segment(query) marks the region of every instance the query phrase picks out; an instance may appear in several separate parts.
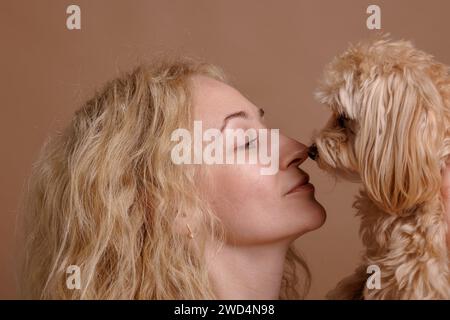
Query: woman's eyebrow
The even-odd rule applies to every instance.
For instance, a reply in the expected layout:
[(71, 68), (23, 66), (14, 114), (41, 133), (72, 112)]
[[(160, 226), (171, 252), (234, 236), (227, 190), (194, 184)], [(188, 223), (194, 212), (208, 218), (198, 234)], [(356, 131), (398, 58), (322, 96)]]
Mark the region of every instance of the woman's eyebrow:
[(248, 119), (248, 114), (244, 111), (240, 111), (233, 113), (229, 115), (224, 118), (223, 124), (221, 128), (221, 131), (223, 131), (226, 126), (227, 125), (229, 120), (235, 118), (241, 118)]
[[(227, 115), (224, 119), (221, 129), (222, 132), (226, 126), (227, 125), (229, 120), (235, 118), (241, 118), (248, 119), (249, 117), (248, 113), (244, 111), (240, 111)], [(258, 111), (261, 118), (264, 117), (264, 111), (262, 108), (258, 108)]]

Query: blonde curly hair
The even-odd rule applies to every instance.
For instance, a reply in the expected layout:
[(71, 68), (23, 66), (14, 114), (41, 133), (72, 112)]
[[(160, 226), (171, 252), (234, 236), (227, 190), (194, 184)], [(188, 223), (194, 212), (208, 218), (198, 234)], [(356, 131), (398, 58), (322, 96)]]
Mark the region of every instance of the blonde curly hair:
[[(81, 108), (75, 114), (69, 127), (46, 142), (33, 169), (24, 201), (24, 234), (26, 238), (21, 277), (21, 290), (24, 298), (41, 299), (215, 299), (204, 261), (204, 247), (193, 251), (188, 238), (175, 231), (172, 225), (177, 216), (188, 213), (200, 220), (201, 231), (218, 241), (223, 241), (224, 232), (221, 223), (195, 188), (195, 174), (199, 167), (175, 165), (169, 158), (174, 142), (170, 140), (172, 131), (181, 127), (192, 129), (192, 109), (190, 79), (193, 75), (205, 75), (227, 83), (223, 72), (215, 66), (183, 58), (139, 66), (133, 71), (110, 82)], [(285, 275), (283, 279), (281, 298), (302, 298), (308, 289), (310, 278), (306, 265), (292, 247), (287, 254)], [(81, 290), (69, 290), (66, 285), (66, 268), (76, 264), (82, 272)], [(303, 283), (299, 285), (298, 266), (304, 271)]]

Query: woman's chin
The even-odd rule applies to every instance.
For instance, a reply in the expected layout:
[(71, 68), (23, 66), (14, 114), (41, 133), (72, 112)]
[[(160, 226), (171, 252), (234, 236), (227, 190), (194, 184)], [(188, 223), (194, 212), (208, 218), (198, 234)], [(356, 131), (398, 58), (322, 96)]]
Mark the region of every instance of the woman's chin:
[(315, 199), (313, 203), (307, 207), (309, 208), (303, 210), (301, 214), (302, 219), (305, 232), (304, 233), (312, 231), (317, 229), (321, 227), (325, 223), (326, 219), (326, 211), (324, 207), (318, 202)]

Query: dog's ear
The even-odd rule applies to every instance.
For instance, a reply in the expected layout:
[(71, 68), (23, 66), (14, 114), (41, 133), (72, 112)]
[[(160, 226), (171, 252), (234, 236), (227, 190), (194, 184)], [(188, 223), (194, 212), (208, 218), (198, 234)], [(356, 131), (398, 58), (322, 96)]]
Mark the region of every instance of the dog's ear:
[(361, 177), (370, 198), (380, 207), (390, 213), (399, 213), (414, 207), (439, 194), (441, 181), (440, 168), (440, 163), (446, 131), (444, 117), (444, 101), (429, 75), (421, 68), (394, 68), (386, 73), (381, 72), (373, 74), (361, 84), (360, 130), (355, 143), (355, 150)]

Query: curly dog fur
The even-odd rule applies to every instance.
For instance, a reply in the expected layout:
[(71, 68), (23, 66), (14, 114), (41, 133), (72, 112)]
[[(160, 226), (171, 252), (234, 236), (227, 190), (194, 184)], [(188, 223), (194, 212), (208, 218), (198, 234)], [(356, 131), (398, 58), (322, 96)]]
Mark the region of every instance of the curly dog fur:
[[(353, 45), (329, 64), (325, 71), (323, 80), (316, 94), (319, 101), (330, 108), (332, 115), (326, 127), (313, 136), (317, 153), (314, 157), (319, 167), (339, 177), (361, 182), (363, 186), (354, 204), (361, 221), (360, 232), (365, 249), (361, 263), (353, 274), (341, 281), (335, 289), (328, 294), (328, 298), (339, 299), (450, 299), (450, 280), (448, 252), (445, 238), (447, 229), (440, 189), (442, 178), (441, 174), (450, 151), (450, 67), (434, 60), (433, 56), (417, 49), (408, 41), (394, 41), (384, 37)], [(368, 289), (366, 282), (368, 277), (367, 270), (368, 265), (377, 265), (381, 272), (381, 289)]]

